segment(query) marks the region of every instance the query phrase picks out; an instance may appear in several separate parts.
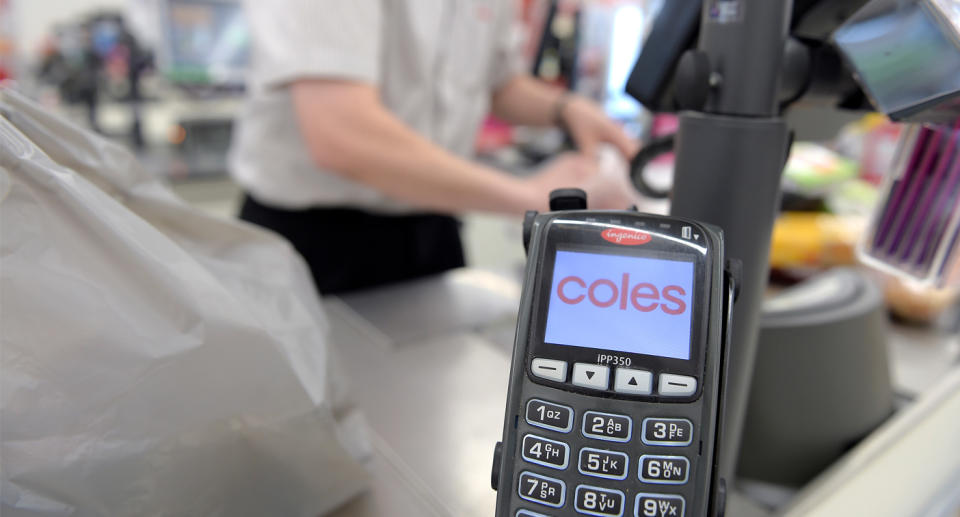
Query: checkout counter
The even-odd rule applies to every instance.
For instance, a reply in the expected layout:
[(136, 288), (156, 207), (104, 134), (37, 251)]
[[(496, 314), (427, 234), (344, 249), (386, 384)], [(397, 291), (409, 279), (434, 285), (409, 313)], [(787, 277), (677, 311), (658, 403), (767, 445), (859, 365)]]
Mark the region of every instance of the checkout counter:
[[(496, 494), (489, 486), (493, 447), (500, 437), (520, 287), (519, 277), (474, 269), (464, 269), (425, 279), (324, 300), (331, 325), (331, 343), (352, 386), (352, 392), (369, 423), (371, 490), (333, 514), (337, 517), (400, 515), (484, 517), (494, 514)], [(755, 488), (746, 494), (737, 487), (728, 501), (727, 515), (741, 517), (840, 515), (916, 515), (955, 516), (960, 502), (960, 451), (955, 442), (960, 433), (960, 337), (946, 330), (923, 330), (893, 325), (889, 335), (892, 376), (897, 393), (908, 397), (885, 423), (821, 475), (798, 491), (781, 491), (776, 498), (784, 504), (776, 509), (759, 502)]]

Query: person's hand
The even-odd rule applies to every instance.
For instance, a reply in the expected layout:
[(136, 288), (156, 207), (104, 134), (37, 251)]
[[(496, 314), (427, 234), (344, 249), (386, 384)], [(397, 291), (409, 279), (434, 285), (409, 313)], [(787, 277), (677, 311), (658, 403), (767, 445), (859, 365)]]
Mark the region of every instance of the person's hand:
[(533, 203), (531, 207), (543, 211), (548, 210), (549, 195), (552, 190), (563, 188), (584, 188), (598, 173), (598, 165), (596, 161), (580, 153), (565, 152), (556, 156), (538, 172), (526, 180), (526, 184), (530, 189), (530, 195)]
[(630, 161), (639, 149), (639, 144), (627, 136), (619, 125), (610, 120), (597, 104), (584, 97), (571, 94), (565, 99), (560, 111), (559, 116), (581, 153), (591, 156), (596, 155), (599, 144), (606, 143), (613, 145), (626, 161)]
[(587, 193), (588, 205), (590, 209), (625, 209), (634, 204), (639, 196), (622, 171), (610, 169), (609, 156), (601, 163), (602, 152), (596, 158), (580, 153), (567, 152), (557, 156), (539, 172), (526, 181), (531, 188), (537, 209), (546, 210), (550, 191), (561, 188), (581, 188)]
[(601, 144), (597, 150), (596, 159), (598, 171), (586, 184), (584, 189), (588, 194), (588, 204), (590, 208), (623, 210), (641, 203), (642, 196), (636, 189), (629, 178), (629, 164), (613, 146), (608, 144)]

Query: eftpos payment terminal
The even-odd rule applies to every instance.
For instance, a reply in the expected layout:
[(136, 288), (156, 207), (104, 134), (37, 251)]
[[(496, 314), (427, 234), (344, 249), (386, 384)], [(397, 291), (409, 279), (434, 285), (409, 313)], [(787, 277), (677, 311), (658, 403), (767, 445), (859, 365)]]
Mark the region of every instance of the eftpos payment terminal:
[(715, 451), (720, 425), (724, 342), (734, 283), (724, 263), (722, 232), (715, 228), (688, 220), (623, 211), (557, 210), (587, 206), (582, 191), (557, 191), (551, 197), (551, 213), (527, 215), (525, 226), (528, 260), (513, 357), (503, 435), (494, 460), (493, 485), (498, 490), (497, 517), (588, 516), (697, 517), (722, 513), (722, 485), (715, 477)]

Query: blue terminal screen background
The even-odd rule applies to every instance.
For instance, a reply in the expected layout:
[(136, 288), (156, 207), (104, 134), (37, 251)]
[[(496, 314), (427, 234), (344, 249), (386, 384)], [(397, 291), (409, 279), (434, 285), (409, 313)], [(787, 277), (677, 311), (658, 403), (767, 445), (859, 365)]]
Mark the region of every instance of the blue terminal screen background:
[(691, 328), (694, 264), (686, 261), (567, 251), (556, 252), (545, 331), (545, 343), (649, 355), (686, 360), (690, 358)]

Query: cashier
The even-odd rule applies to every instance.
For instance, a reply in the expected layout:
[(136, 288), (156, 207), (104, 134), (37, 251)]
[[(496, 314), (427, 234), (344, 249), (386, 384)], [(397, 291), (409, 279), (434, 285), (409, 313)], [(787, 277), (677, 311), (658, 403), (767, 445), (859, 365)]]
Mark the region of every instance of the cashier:
[[(636, 146), (594, 103), (539, 82), (524, 71), (515, 31), (515, 0), (246, 0), (245, 5), (252, 36), (253, 54), (247, 101), (236, 126), (230, 159), (232, 174), (246, 192), (239, 217), (284, 235), (307, 260), (321, 293), (341, 292), (439, 272), (465, 265), (457, 221), (451, 214), (474, 210), (518, 215), (529, 209), (545, 210), (549, 191), (559, 187), (589, 186), (592, 208), (626, 208), (630, 203), (626, 193), (611, 182), (597, 180), (596, 148), (605, 142), (630, 157)], [(581, 152), (563, 155), (535, 175), (520, 178), (469, 160), (477, 131), (489, 111), (511, 123), (538, 126), (564, 125)]]

